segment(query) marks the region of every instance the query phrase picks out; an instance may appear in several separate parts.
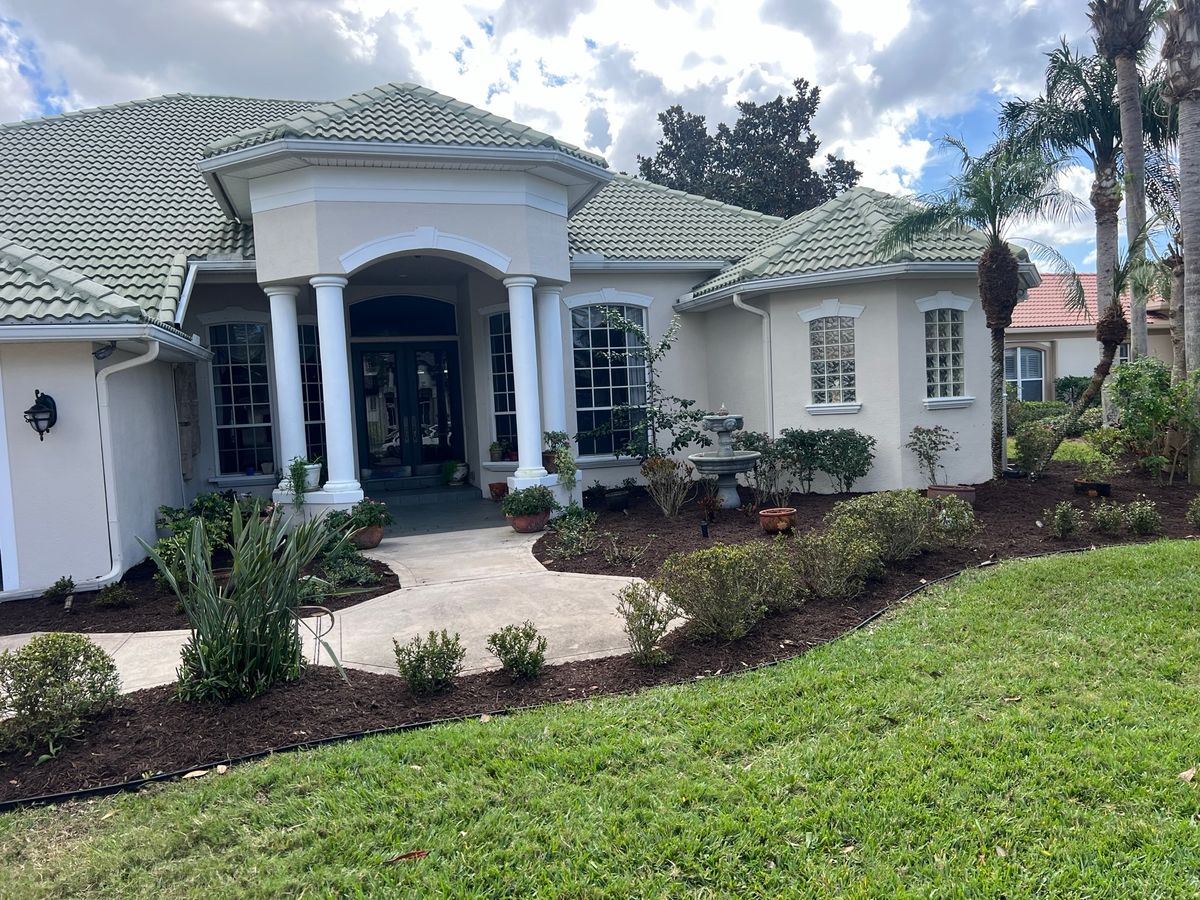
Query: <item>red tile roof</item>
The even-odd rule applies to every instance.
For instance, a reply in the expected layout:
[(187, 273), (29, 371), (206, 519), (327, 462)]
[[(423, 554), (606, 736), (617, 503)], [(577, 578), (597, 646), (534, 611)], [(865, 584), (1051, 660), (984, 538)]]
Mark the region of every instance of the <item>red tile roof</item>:
[[(1037, 287), (1029, 289), (1027, 298), (1017, 304), (1012, 319), (1011, 328), (1047, 328), (1068, 326), (1093, 325), (1097, 319), (1096, 273), (1080, 273), (1078, 277), (1082, 284), (1087, 312), (1070, 308), (1067, 301), (1069, 290), (1066, 275), (1047, 273), (1042, 275), (1042, 283)], [(1147, 318), (1150, 323), (1161, 324), (1165, 319), (1164, 314), (1153, 308), (1148, 312)], [(1129, 296), (1127, 291), (1121, 300), (1127, 315), (1129, 308)], [(1162, 303), (1160, 298), (1150, 297), (1151, 307)]]

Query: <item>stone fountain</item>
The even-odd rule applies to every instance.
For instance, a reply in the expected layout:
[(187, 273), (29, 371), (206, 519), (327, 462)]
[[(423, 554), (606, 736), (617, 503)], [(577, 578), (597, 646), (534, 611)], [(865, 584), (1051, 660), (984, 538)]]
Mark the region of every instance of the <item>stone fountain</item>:
[(717, 476), (717, 495), (721, 501), (721, 507), (728, 510), (740, 508), (741, 502), (737, 489), (737, 475), (749, 471), (761, 455), (758, 451), (734, 450), (732, 444), (732, 436), (734, 432), (742, 429), (744, 424), (743, 416), (728, 413), (723, 405), (716, 414), (702, 417), (703, 430), (714, 432), (717, 438), (717, 449), (703, 451), (689, 455), (688, 459), (702, 476)]

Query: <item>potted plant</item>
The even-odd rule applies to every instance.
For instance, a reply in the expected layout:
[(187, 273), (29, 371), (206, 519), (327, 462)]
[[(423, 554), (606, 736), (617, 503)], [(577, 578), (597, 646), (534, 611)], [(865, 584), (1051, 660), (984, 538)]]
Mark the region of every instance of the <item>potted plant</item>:
[(469, 473), (469, 468), (464, 462), (454, 459), (443, 462), (441, 469), (441, 477), (444, 484), (449, 485), (460, 485), (464, 483)]
[(492, 442), (489, 446), (489, 460), (493, 462), (502, 461), (507, 446), (505, 442), (498, 440)]
[(1111, 478), (1120, 471), (1115, 457), (1109, 453), (1093, 448), (1093, 455), (1088, 456), (1081, 464), (1080, 477), (1073, 480), (1074, 493), (1092, 497), (1109, 497), (1111, 493)]
[(301, 457), (294, 457), (289, 464), (287, 480), (293, 496), (293, 505), (298, 509), (303, 507), (304, 499), (304, 493), (318, 489), (320, 480), (321, 464), (319, 460), (311, 460)]
[(383, 537), (384, 527), (393, 523), (393, 518), (385, 502), (365, 498), (350, 509), (351, 543), (359, 549), (373, 549), (379, 545)]
[(549, 488), (541, 485), (510, 491), (502, 502), (502, 510), (514, 530), (519, 533), (531, 533), (543, 531), (549, 519), (550, 513), (560, 508)]
[(796, 525), (797, 509), (792, 507), (778, 507), (759, 510), (758, 515), (760, 525), (763, 531), (769, 534), (779, 534), (792, 532)]
[[(560, 471), (559, 466), (560, 459), (559, 454), (560, 450), (566, 450), (569, 456), (570, 439), (566, 432), (558, 431), (546, 431), (544, 435), (544, 449), (542, 455), (543, 466), (549, 474), (555, 474)], [(573, 457), (571, 463), (573, 472)]]
[(959, 448), (955, 432), (941, 425), (927, 427), (918, 425), (911, 430), (906, 446), (917, 458), (921, 468), (930, 477), (926, 495), (932, 499), (948, 496), (955, 496), (973, 506), (975, 501), (976, 489), (973, 485), (939, 483), (938, 474), (939, 469), (944, 469), (941, 463), (942, 456), (948, 451), (958, 452)]
[(500, 501), (508, 494), (508, 486), (505, 481), (489, 483), (488, 487), (491, 499), (496, 502)]

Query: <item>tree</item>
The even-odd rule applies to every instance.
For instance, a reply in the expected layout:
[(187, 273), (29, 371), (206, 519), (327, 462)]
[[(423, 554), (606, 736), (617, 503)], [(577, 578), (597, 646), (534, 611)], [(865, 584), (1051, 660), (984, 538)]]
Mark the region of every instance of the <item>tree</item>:
[(1013, 223), (1041, 217), (1062, 218), (1073, 209), (1074, 199), (1058, 186), (1057, 178), (1065, 157), (1049, 157), (1025, 145), (1003, 140), (982, 156), (973, 157), (962, 142), (947, 137), (943, 142), (961, 153), (960, 169), (944, 191), (919, 197), (919, 205), (892, 225), (879, 242), (876, 254), (886, 260), (921, 237), (940, 232), (976, 229), (986, 241), (977, 267), (980, 298), (991, 335), (991, 439), (994, 476), (1000, 477), (1004, 463), (1005, 437), (1005, 396), (1004, 363), (1005, 335), (1021, 291), (1018, 260), (1009, 244), (1009, 231)]
[[(1166, 94), (1176, 107), (1178, 119), (1178, 145), (1180, 196), (1179, 208), (1180, 230), (1185, 260), (1184, 283), (1185, 358), (1189, 378), (1200, 369), (1200, 266), (1186, 264), (1187, 259), (1200, 260), (1200, 0), (1174, 0), (1165, 17), (1165, 37), (1162, 51), (1165, 70)], [(1189, 462), (1189, 481), (1200, 485), (1200, 453), (1192, 453)], [(1200, 446), (1194, 439), (1193, 446)]]
[[(1145, 157), (1143, 143), (1143, 111), (1141, 82), (1138, 63), (1145, 50), (1152, 27), (1162, 13), (1164, 3), (1160, 0), (1089, 0), (1089, 15), (1095, 34), (1097, 50), (1115, 67), (1121, 131), (1124, 141), (1126, 180), (1126, 230), (1131, 239), (1145, 228), (1146, 219)], [(1133, 358), (1149, 352), (1146, 314), (1146, 294), (1139, 283), (1134, 283), (1131, 305), (1132, 333), (1131, 349)]]
[(1179, 384), (1185, 379), (1187, 371), (1184, 344), (1184, 277), (1185, 265), (1179, 219), (1179, 178), (1177, 168), (1168, 155), (1156, 155), (1149, 157), (1147, 164), (1147, 198), (1166, 235), (1165, 245), (1159, 251), (1152, 241), (1147, 248), (1156, 256), (1157, 263), (1150, 279), (1154, 289), (1168, 302), (1172, 351), (1172, 384)]
[(646, 180), (766, 213), (786, 217), (810, 209), (854, 186), (862, 175), (852, 162), (826, 153), (825, 172), (814, 171), (812, 163), (821, 145), (810, 124), (820, 102), (820, 89), (803, 79), (795, 80), (795, 95), (760, 103), (745, 101), (737, 103), (739, 116), (733, 127), (720, 123), (715, 134), (709, 134), (705, 117), (674, 105), (658, 115), (663, 134), (652, 157), (638, 156), (639, 174)]

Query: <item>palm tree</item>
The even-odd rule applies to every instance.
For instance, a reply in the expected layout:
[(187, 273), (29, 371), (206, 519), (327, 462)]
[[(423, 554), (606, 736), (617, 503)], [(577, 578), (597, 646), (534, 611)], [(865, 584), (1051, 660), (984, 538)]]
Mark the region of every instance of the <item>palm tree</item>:
[[(1178, 144), (1180, 195), (1179, 211), (1180, 229), (1185, 259), (1200, 260), (1200, 0), (1175, 0), (1166, 14), (1163, 53), (1167, 96), (1175, 103), (1178, 117)], [(1184, 294), (1185, 356), (1189, 377), (1200, 368), (1200, 265), (1185, 265)], [(1200, 485), (1200, 453), (1193, 453), (1189, 461), (1189, 481)]]
[(1061, 219), (1073, 209), (1076, 200), (1058, 186), (1057, 177), (1065, 158), (1049, 156), (1003, 140), (982, 156), (972, 157), (963, 142), (947, 137), (942, 142), (961, 153), (960, 169), (944, 191), (918, 197), (918, 204), (886, 231), (875, 250), (885, 260), (920, 238), (939, 232), (977, 230), (986, 241), (977, 267), (980, 298), (991, 335), (991, 365), (992, 459), (994, 476), (1001, 476), (1004, 465), (1005, 433), (1005, 396), (1004, 363), (1005, 335), (1021, 290), (1018, 259), (1009, 243), (1009, 229), (1016, 222), (1048, 217)]
[(1161, 221), (1166, 240), (1160, 251), (1152, 242), (1147, 247), (1157, 260), (1152, 285), (1169, 304), (1171, 342), (1172, 346), (1172, 385), (1184, 381), (1187, 371), (1184, 344), (1184, 282), (1185, 262), (1179, 222), (1179, 197), (1180, 187), (1177, 167), (1168, 155), (1153, 154), (1147, 161), (1147, 199), (1157, 218)]
[[(1142, 94), (1138, 63), (1145, 50), (1152, 27), (1163, 13), (1164, 0), (1090, 0), (1089, 16), (1095, 32), (1097, 49), (1115, 68), (1119, 101), (1121, 133), (1124, 137), (1127, 186), (1126, 209), (1126, 228), (1130, 241), (1145, 228), (1146, 219), (1145, 158), (1143, 144)], [(1133, 357), (1144, 355), (1149, 351), (1146, 316), (1146, 292), (1135, 279), (1131, 304), (1132, 334), (1131, 348)]]

